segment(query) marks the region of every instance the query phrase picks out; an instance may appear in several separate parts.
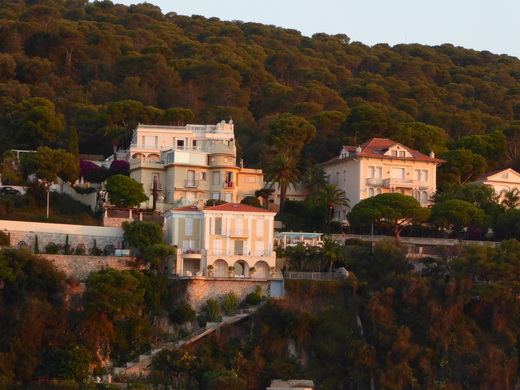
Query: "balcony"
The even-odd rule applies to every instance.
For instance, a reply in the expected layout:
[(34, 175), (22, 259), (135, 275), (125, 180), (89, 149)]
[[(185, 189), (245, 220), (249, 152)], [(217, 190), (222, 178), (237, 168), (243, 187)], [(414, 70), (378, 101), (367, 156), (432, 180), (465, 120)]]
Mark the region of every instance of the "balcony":
[(384, 186), (383, 185), (383, 179), (379, 178), (368, 178), (367, 181), (367, 186), (376, 187)]
[[(163, 189), (163, 184), (161, 183), (157, 183), (157, 190), (162, 191)], [(150, 183), (150, 189), (153, 190), (154, 183), (152, 183), (154, 182)]]
[(181, 250), (181, 252), (180, 254), (183, 259), (201, 259), (202, 257), (202, 255), (201, 250), (195, 249), (187, 249), (185, 250)]
[(230, 229), (229, 233), (229, 237), (234, 238), (248, 238), (250, 233), (248, 229)]
[(413, 188), (423, 190), (430, 188), (428, 182), (416, 180), (409, 179), (393, 178), (383, 180), (383, 187), (388, 188)]
[(235, 188), (236, 184), (233, 182), (224, 182), (223, 184), (223, 188), (229, 188), (227, 189), (234, 188)]
[(187, 179), (184, 184), (185, 188), (199, 188), (200, 181), (198, 180), (191, 179)]

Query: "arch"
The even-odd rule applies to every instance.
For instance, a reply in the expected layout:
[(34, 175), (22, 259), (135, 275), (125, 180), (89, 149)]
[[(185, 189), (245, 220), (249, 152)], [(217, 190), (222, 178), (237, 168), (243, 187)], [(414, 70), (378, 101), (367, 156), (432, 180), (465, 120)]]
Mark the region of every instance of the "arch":
[(216, 277), (226, 277), (227, 275), (228, 268), (228, 264), (225, 260), (221, 259), (219, 259), (214, 262), (213, 267), (214, 265), (213, 275)]
[(113, 245), (109, 244), (104, 247), (104, 253), (107, 255), (114, 255), (115, 253), (115, 247)]
[(262, 260), (255, 262), (255, 267), (256, 273), (255, 271), (255, 276), (261, 278), (268, 278), (269, 274), (269, 267), (268, 263)]
[(20, 241), (17, 246), (20, 247), (28, 247), (27, 243), (24, 241)]
[(234, 271), (235, 276), (244, 276), (244, 277), (248, 274), (249, 268), (248, 264), (246, 261), (242, 260), (239, 260), (235, 262), (234, 267), (235, 268)]
[(132, 156), (133, 159), (138, 159), (143, 157), (143, 154), (141, 153), (134, 153)]
[(160, 161), (160, 157), (159, 155), (155, 153), (152, 153), (148, 155), (147, 159), (150, 161), (156, 161), (156, 162)]
[(421, 203), (427, 203), (428, 201), (428, 193), (426, 191), (422, 191), (421, 194), (420, 204)]

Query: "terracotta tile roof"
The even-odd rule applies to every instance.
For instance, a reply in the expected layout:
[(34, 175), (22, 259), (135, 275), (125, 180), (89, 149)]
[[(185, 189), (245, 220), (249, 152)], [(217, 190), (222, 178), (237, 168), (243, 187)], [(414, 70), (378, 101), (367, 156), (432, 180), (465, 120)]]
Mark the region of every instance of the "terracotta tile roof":
[(178, 208), (172, 209), (169, 211), (194, 211), (192, 212), (200, 211), (197, 206), (198, 205), (189, 205), (187, 206), (180, 207)]
[[(430, 157), (418, 151), (405, 146), (395, 141), (385, 138), (373, 138), (359, 146), (362, 152), (356, 153), (357, 147), (355, 146), (344, 146), (342, 147), (352, 153), (349, 156), (342, 159), (338, 156), (320, 165), (325, 165), (340, 160), (345, 160), (357, 157), (371, 157), (389, 159), (415, 160), (422, 161), (429, 161), (443, 164), (444, 160)], [(406, 149), (413, 157), (405, 157), (389, 156), (384, 154), (388, 149), (395, 145), (399, 145)]]
[(233, 211), (261, 213), (267, 213), (276, 214), (276, 212), (269, 210), (252, 206), (246, 205), (239, 203), (227, 203), (221, 205), (205, 207), (205, 210), (214, 211)]

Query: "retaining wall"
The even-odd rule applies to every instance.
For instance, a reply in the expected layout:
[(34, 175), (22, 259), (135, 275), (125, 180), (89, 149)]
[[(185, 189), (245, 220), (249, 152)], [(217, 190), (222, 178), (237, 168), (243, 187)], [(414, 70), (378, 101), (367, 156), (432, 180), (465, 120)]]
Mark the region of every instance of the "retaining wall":
[(64, 271), (67, 276), (72, 276), (81, 282), (87, 280), (89, 274), (106, 268), (121, 270), (131, 269), (130, 263), (134, 258), (125, 257), (103, 256), (88, 256), (66, 255), (53, 255), (45, 254), (40, 256), (52, 262), (59, 270)]
[(71, 248), (75, 248), (80, 244), (84, 245), (89, 254), (94, 245), (94, 240), (96, 240), (96, 246), (102, 251), (107, 245), (117, 249), (122, 248), (123, 238), (123, 228), (95, 226), (77, 225), (31, 222), (0, 220), (0, 228), (5, 234), (10, 233), (11, 242), (11, 246), (25, 246), (34, 251), (35, 239), (38, 235), (38, 243), (40, 251), (44, 251), (45, 246), (51, 242), (58, 245), (65, 245), (67, 237), (69, 237), (69, 244)]
[(240, 302), (244, 300), (248, 294), (256, 292), (256, 286), (260, 286), (262, 289), (261, 295), (269, 296), (270, 283), (268, 279), (253, 279), (231, 278), (217, 278), (202, 277), (191, 279), (185, 281), (186, 285), (185, 296), (182, 298), (187, 301), (195, 311), (200, 311), (205, 304), (208, 298), (212, 298), (220, 301), (224, 295), (230, 292), (234, 292), (238, 297)]

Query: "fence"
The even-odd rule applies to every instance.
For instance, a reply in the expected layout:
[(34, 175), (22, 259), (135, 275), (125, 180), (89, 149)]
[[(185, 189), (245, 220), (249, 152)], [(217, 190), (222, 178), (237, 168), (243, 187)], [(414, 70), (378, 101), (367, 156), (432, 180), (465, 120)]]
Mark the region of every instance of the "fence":
[(296, 279), (319, 280), (342, 280), (348, 278), (348, 273), (332, 272), (302, 272), (284, 271), (282, 276), (286, 279)]

